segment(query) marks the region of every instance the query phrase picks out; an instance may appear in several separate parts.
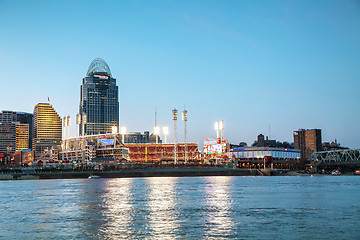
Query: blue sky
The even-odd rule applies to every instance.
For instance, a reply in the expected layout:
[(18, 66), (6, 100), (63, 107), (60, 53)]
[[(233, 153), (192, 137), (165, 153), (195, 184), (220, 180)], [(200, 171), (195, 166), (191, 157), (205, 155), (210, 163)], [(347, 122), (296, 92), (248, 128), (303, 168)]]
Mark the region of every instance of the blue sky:
[[(324, 142), (336, 139), (343, 145), (354, 148), (360, 148), (360, 1), (308, 1), (99, 1), (10, 1), (1, 0), (0, 5), (0, 110), (14, 110), (32, 112), (36, 103), (46, 102), (48, 96), (60, 115), (70, 115), (74, 117), (78, 110), (81, 82), (91, 61), (98, 56), (106, 60), (120, 89), (120, 122), (131, 131), (153, 130), (155, 108), (158, 113), (158, 124), (172, 126), (171, 111), (174, 107), (181, 111), (185, 106), (188, 111), (188, 130), (189, 140), (202, 144), (202, 138), (215, 137), (214, 120), (224, 119), (224, 135), (232, 143), (243, 141), (251, 144), (261, 132), (267, 136), (271, 125), (271, 138), (281, 141), (293, 141), (292, 131), (301, 128), (322, 128)], [(178, 121), (178, 138), (183, 141), (183, 123)]]

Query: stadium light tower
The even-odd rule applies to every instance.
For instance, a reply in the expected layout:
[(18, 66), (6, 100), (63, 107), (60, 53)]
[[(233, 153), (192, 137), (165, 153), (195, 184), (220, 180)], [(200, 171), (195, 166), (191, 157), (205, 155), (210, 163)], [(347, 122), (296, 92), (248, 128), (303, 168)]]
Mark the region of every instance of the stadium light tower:
[(120, 129), (120, 133), (122, 136), (122, 142), (124, 145), (125, 135), (127, 131), (126, 127), (124, 126), (123, 125)]
[(76, 130), (77, 128), (76, 135), (77, 136), (81, 135), (80, 134), (79, 130), (80, 132), (81, 117), (81, 116), (82, 115), (78, 114), (76, 116), (76, 125), (77, 127)]
[(70, 116), (67, 116), (67, 138), (70, 138), (70, 130), (71, 120)]
[(167, 143), (167, 135), (169, 134), (169, 130), (167, 126), (164, 126), (163, 129), (164, 139), (164, 143)]
[(219, 123), (219, 128), (221, 131), (221, 140), (225, 139), (224, 138), (224, 134), (223, 133), (224, 127), (223, 120), (220, 120)]
[(86, 113), (82, 113), (82, 136), (86, 135), (85, 134), (85, 126), (87, 122), (87, 118)]
[(154, 134), (156, 138), (156, 144), (158, 144), (158, 140), (160, 132), (160, 127), (159, 126), (155, 126), (154, 129)]
[(215, 123), (215, 127), (217, 138), (217, 143), (219, 139), (219, 128), (220, 130), (219, 125), (219, 121), (216, 121)]
[(174, 122), (174, 164), (177, 164), (177, 141), (176, 126), (176, 122), (178, 118), (178, 113), (177, 109), (173, 109), (172, 112), (172, 119)]
[(184, 134), (185, 150), (185, 164), (189, 163), (188, 162), (187, 155), (187, 124), (186, 126), (188, 118), (187, 114), (187, 110), (184, 109), (182, 112), (182, 119), (184, 122)]

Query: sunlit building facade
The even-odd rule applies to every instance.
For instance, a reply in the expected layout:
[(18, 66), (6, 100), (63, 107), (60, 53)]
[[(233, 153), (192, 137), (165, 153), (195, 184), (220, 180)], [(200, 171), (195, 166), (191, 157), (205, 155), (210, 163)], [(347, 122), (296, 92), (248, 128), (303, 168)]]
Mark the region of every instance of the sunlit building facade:
[(34, 131), (33, 150), (36, 153), (42, 152), (46, 149), (48, 150), (61, 144), (62, 136), (62, 120), (53, 107), (53, 106), (48, 103), (40, 103), (35, 106), (34, 111)]
[(118, 128), (119, 122), (119, 111), (118, 90), (118, 86), (116, 86), (116, 79), (112, 77), (110, 69), (106, 62), (102, 59), (96, 58), (90, 65), (87, 72), (86, 77), (84, 77), (80, 92), (80, 101), (79, 114), (82, 116), (86, 115), (86, 123), (81, 121), (79, 130), (83, 129), (81, 124), (84, 124), (85, 134), (88, 135), (104, 134), (112, 132), (112, 127), (115, 126)]
[[(17, 112), (13, 111), (3, 110), (4, 111), (0, 112), (0, 123), (14, 123), (27, 124), (28, 126), (28, 144), (27, 142), (28, 148), (32, 148), (33, 131), (33, 114), (24, 112)], [(24, 130), (20, 131), (23, 132)], [(23, 149), (25, 148), (20, 148)]]

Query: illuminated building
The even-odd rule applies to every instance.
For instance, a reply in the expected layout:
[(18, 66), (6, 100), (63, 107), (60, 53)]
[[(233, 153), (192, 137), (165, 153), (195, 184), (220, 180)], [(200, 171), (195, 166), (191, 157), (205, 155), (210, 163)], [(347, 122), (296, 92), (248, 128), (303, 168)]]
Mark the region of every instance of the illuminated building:
[(54, 109), (53, 106), (48, 103), (40, 103), (35, 106), (34, 111), (34, 131), (33, 150), (36, 154), (48, 149), (48, 150), (61, 144), (62, 136), (62, 120), (61, 118)]
[(282, 148), (262, 147), (244, 147), (242, 148), (231, 148), (228, 156), (235, 160), (240, 168), (263, 168), (264, 161), (264, 157), (271, 156), (272, 160), (273, 167), (279, 169), (297, 169), (300, 158), (300, 150)]
[(121, 141), (121, 133), (108, 134), (89, 135), (71, 138), (68, 138), (63, 141), (63, 145), (59, 155), (60, 160), (64, 161), (87, 162), (101, 162), (105, 163), (114, 162), (120, 162), (129, 160), (128, 150)]
[(84, 127), (86, 135), (104, 134), (112, 132), (112, 127), (116, 126), (119, 130), (119, 111), (118, 90), (118, 86), (116, 86), (116, 79), (112, 77), (110, 69), (106, 62), (103, 59), (97, 58), (91, 62), (86, 75), (83, 79), (80, 92), (80, 101), (79, 114), (82, 116), (86, 116), (86, 124), (81, 121), (79, 129), (82, 129), (82, 124), (86, 125)]
[[(147, 143), (143, 144), (125, 144), (125, 147), (129, 149), (129, 157), (132, 162), (158, 162), (163, 161), (161, 162), (176, 163), (174, 164), (180, 163), (184, 163), (186, 159), (191, 161), (194, 160), (198, 160), (200, 157), (200, 153), (198, 149), (198, 144), (194, 143), (176, 143), (177, 147), (176, 148), (176, 154), (174, 154), (174, 143), (167, 144), (159, 143), (158, 144), (154, 143)], [(176, 155), (176, 160), (174, 159)]]

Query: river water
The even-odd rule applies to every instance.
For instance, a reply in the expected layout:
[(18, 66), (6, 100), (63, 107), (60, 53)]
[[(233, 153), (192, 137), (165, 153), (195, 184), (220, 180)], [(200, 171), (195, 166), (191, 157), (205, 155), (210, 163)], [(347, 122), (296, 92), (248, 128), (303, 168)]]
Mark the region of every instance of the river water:
[(289, 177), (170, 177), (93, 179), (0, 181), (0, 239), (161, 239), (207, 239), (211, 238), (252, 239), (360, 239), (360, 176), (319, 176)]

